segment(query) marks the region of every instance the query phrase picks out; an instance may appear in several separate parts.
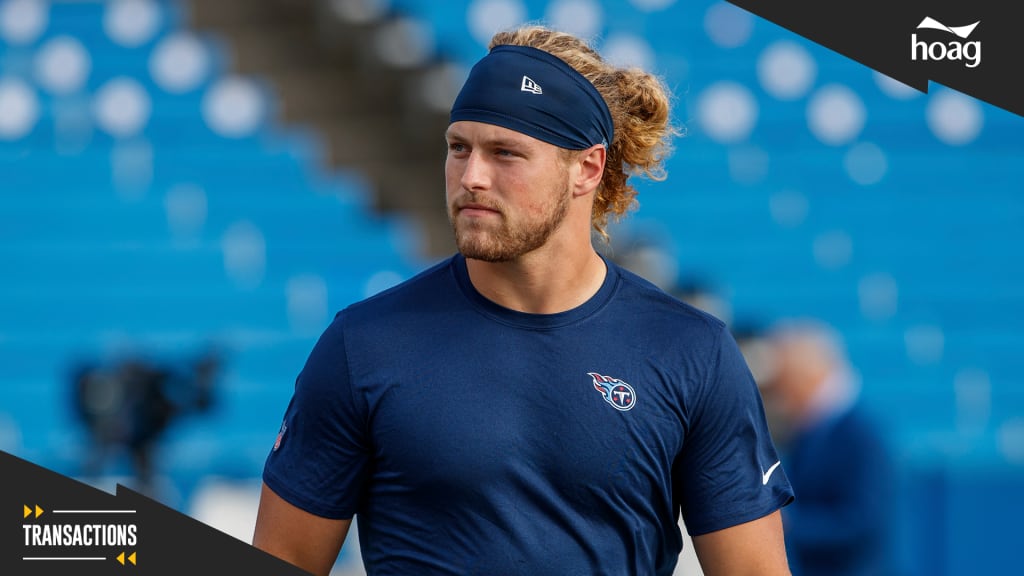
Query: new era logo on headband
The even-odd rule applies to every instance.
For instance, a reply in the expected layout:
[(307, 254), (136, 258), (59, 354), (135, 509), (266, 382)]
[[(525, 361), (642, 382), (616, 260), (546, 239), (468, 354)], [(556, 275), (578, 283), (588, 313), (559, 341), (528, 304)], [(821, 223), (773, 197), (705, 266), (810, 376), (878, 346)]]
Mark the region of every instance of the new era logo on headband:
[(522, 78), (521, 91), (528, 92), (535, 94), (542, 94), (543, 92), (542, 87), (534, 81), (527, 76), (525, 74)]
[(568, 150), (585, 150), (599, 143), (613, 142), (614, 123), (603, 96), (590, 81), (558, 56), (536, 48), (513, 45), (496, 45), (474, 65), (453, 104), (449, 116), (449, 123), (465, 121), (480, 122), (503, 127)]

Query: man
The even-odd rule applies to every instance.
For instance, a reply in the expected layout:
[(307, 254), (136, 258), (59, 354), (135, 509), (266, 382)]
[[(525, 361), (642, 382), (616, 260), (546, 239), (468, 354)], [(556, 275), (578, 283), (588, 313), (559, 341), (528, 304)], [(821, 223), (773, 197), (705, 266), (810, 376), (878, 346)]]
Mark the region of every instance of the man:
[(628, 211), (636, 192), (626, 183), (628, 173), (657, 174), (670, 137), (668, 98), (659, 80), (641, 71), (615, 69), (577, 38), (535, 26), (495, 35), (489, 54), (474, 67), (454, 104), (447, 134), (446, 199), (459, 253), (405, 283), (343, 310), (320, 338), (300, 376), (275, 446), (268, 458), (253, 544), (315, 573), (328, 574), (355, 515), (368, 574), (671, 575), (683, 543), (677, 522), (681, 511), (707, 575), (788, 575), (779, 510), (793, 496), (768, 434), (757, 389), (723, 323), (684, 304), (601, 257), (592, 246), (591, 229), (602, 235), (609, 215)]
[(878, 427), (858, 399), (857, 388), (840, 339), (833, 329), (816, 321), (796, 320), (782, 322), (767, 332), (772, 377), (765, 379), (764, 393), (775, 435), (785, 455), (791, 480), (800, 497), (783, 515), (793, 573), (798, 576), (884, 576), (892, 573), (890, 543), (893, 537), (890, 515), (893, 509), (895, 476), (888, 449)]

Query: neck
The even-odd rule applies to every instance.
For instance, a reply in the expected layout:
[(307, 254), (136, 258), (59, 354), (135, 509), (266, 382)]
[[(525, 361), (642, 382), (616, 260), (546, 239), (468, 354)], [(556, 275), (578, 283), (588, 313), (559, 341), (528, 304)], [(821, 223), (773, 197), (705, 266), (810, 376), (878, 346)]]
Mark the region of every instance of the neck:
[(541, 250), (523, 256), (513, 261), (496, 263), (472, 259), (466, 261), (471, 282), (482, 295), (503, 307), (522, 312), (537, 314), (552, 314), (567, 311), (581, 305), (599, 291), (607, 271), (604, 261), (588, 243), (585, 250), (561, 251), (559, 257), (553, 257)]
[(804, 402), (799, 419), (803, 426), (811, 426), (835, 414), (842, 412), (855, 402), (858, 390), (850, 375), (843, 371), (836, 370), (830, 372), (810, 397)]

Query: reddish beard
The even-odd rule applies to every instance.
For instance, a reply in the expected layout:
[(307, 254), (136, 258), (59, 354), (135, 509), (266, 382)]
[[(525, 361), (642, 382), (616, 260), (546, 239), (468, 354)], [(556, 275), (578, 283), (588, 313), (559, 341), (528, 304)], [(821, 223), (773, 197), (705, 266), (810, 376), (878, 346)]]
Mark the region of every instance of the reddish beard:
[[(519, 219), (511, 222), (507, 211), (501, 203), (482, 200), (469, 193), (449, 209), (449, 219), (453, 227), (457, 248), (465, 257), (490, 262), (508, 262), (543, 246), (566, 218), (569, 206), (569, 189), (566, 185), (545, 208), (544, 214), (533, 220)], [(459, 210), (468, 205), (480, 206), (495, 211), (499, 218), (473, 219), (458, 219)]]

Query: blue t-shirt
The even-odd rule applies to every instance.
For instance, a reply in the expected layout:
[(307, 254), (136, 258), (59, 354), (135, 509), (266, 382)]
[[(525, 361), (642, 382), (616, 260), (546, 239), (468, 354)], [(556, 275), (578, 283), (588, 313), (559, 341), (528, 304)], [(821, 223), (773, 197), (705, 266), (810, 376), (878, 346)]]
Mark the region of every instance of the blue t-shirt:
[(456, 255), (402, 284), (341, 311), (319, 339), (298, 379), (278, 440), (265, 466), (264, 481), (275, 493), (299, 508), (331, 519), (357, 516), (363, 560), (370, 575), (447, 574), (526, 575), (671, 575), (682, 547), (679, 513), (694, 536), (763, 517), (791, 501), (792, 492), (769, 435), (758, 390), (731, 335), (721, 321), (671, 297), (639, 277), (607, 261), (608, 275), (596, 295), (575, 309), (547, 316), (505, 309), (480, 295), (470, 283), (464, 258)]

